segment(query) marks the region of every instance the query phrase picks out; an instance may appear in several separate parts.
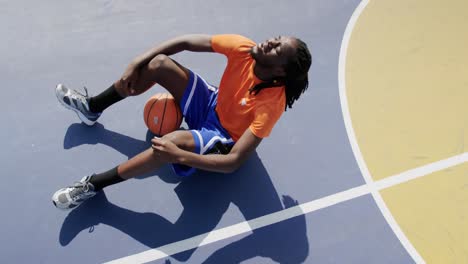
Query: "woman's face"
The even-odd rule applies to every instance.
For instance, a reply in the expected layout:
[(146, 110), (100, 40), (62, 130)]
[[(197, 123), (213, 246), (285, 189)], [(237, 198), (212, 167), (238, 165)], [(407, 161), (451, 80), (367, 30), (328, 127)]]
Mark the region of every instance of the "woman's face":
[(296, 39), (292, 37), (284, 36), (277, 36), (279, 37), (269, 39), (261, 43), (259, 43), (251, 49), (251, 55), (255, 60), (257, 64), (263, 67), (268, 68), (272, 68), (283, 67), (287, 64), (291, 57), (295, 55), (296, 45), (297, 47)]

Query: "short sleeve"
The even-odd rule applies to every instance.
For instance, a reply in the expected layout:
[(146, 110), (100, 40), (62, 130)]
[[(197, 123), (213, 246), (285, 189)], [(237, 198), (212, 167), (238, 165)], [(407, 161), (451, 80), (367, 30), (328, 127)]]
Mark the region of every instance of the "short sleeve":
[(223, 34), (221, 35), (214, 35), (211, 40), (211, 44), (214, 51), (225, 55), (228, 57), (233, 53), (239, 50), (242, 46), (250, 44), (250, 45), (254, 45), (255, 43), (249, 39), (243, 36), (234, 34)]

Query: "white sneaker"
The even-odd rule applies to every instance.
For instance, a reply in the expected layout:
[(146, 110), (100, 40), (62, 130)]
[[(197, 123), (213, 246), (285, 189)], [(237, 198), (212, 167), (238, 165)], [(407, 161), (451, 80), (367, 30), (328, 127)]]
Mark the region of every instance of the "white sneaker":
[(82, 181), (76, 183), (72, 186), (61, 189), (54, 193), (52, 199), (53, 203), (57, 208), (65, 210), (72, 209), (78, 206), (83, 202), (88, 199), (96, 195), (97, 191), (94, 191), (94, 186), (89, 181), (92, 176), (86, 176), (80, 180)]
[(55, 91), (56, 92), (56, 96), (60, 103), (68, 109), (75, 111), (79, 117), (81, 121), (85, 123), (86, 125), (90, 126), (94, 125), (99, 117), (100, 117), (101, 113), (95, 113), (90, 111), (89, 106), (89, 101), (88, 103), (89, 98), (87, 90), (85, 86), (84, 89), (86, 94), (84, 95), (74, 90), (66, 88), (63, 84), (58, 84)]

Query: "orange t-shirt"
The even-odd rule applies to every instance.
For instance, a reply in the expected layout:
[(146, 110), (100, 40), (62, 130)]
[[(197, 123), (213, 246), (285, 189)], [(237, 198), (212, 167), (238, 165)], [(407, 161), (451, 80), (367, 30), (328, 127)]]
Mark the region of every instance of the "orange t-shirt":
[(236, 142), (248, 127), (255, 136), (262, 138), (267, 137), (285, 109), (286, 99), (285, 90), (285, 86), (264, 89), (256, 95), (249, 93), (249, 89), (262, 81), (255, 76), (253, 71), (255, 63), (249, 52), (252, 47), (257, 44), (251, 40), (241, 35), (217, 35), (213, 36), (211, 41), (212, 47), (215, 52), (225, 54), (228, 60), (226, 68), (222, 77), (219, 87), (219, 91), (216, 110), (222, 125)]

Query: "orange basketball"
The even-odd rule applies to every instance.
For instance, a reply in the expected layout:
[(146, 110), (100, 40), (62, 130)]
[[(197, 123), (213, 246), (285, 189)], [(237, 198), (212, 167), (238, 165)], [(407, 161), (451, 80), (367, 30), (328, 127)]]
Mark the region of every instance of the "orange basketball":
[(176, 130), (180, 127), (182, 120), (182, 115), (179, 107), (172, 95), (168, 93), (157, 93), (148, 100), (144, 108), (144, 121), (149, 130), (154, 134), (158, 136), (162, 136)]

